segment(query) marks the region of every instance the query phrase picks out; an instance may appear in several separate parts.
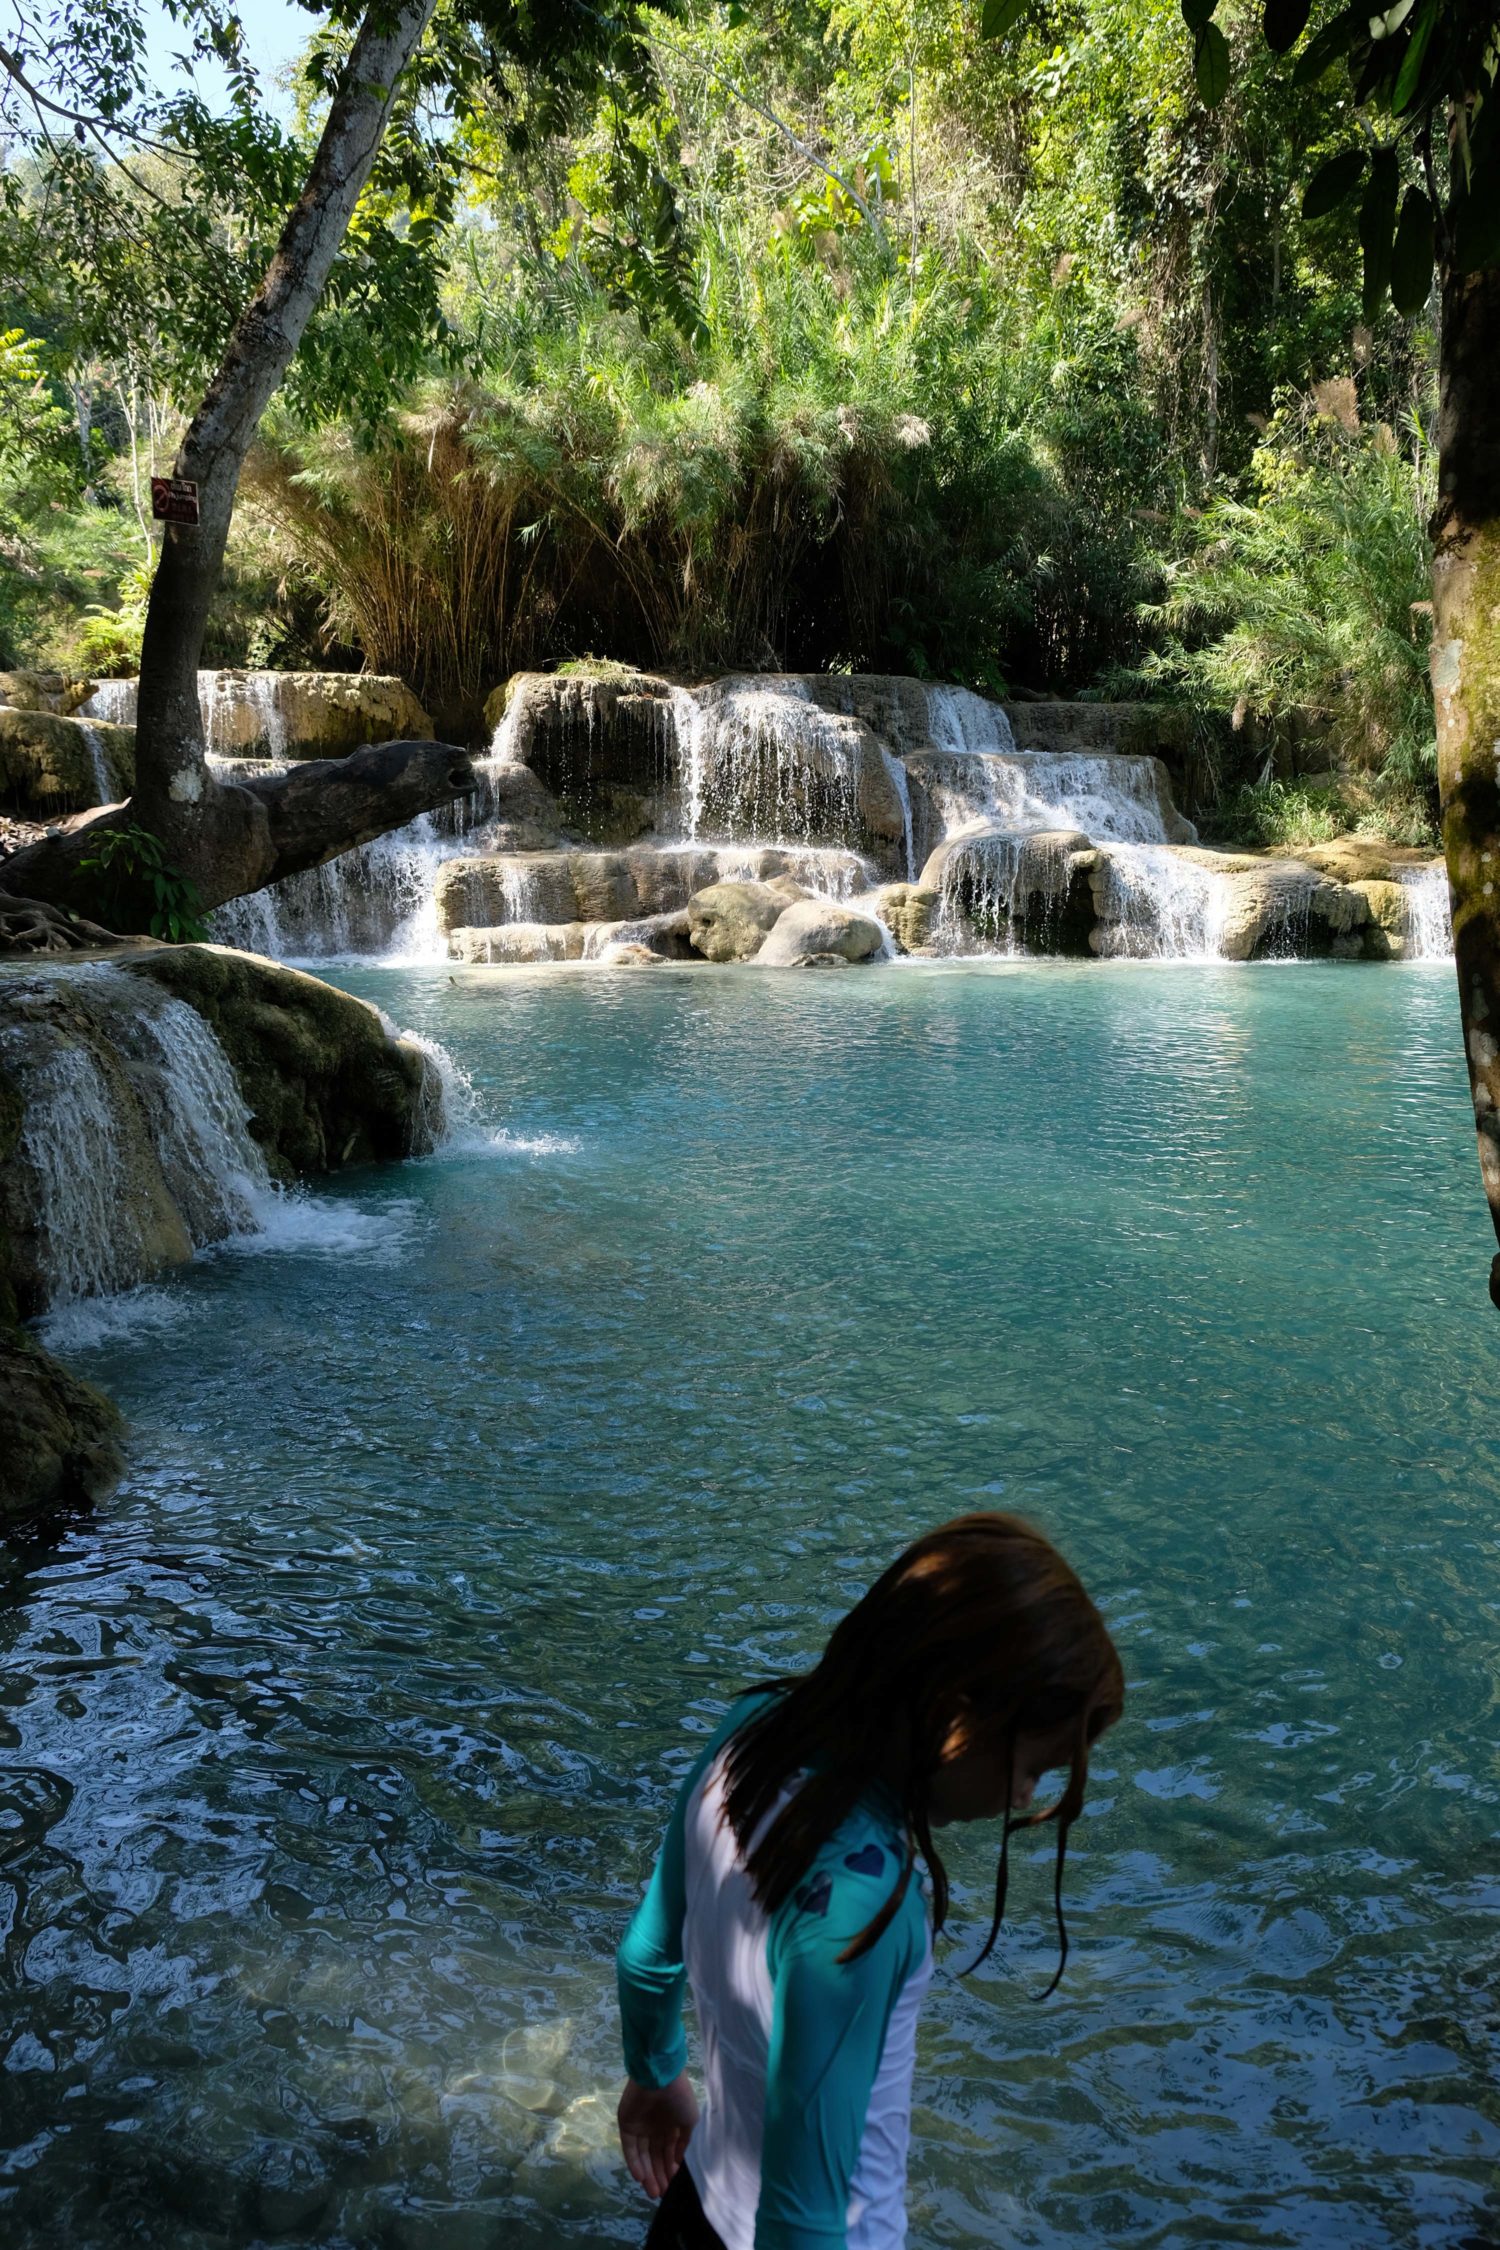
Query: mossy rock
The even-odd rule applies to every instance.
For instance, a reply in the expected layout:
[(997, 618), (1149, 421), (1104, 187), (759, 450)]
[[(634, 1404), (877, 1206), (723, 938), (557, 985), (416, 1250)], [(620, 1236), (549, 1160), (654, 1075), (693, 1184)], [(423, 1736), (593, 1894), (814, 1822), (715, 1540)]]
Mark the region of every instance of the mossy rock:
[(124, 1467), (120, 1441), (123, 1425), (119, 1411), (104, 1394), (71, 1373), (16, 1326), (0, 1327), (0, 1526), (45, 1516), (58, 1509), (88, 1505), (108, 1496)]
[(285, 1181), (363, 1161), (398, 1159), (425, 1152), (431, 1143), (429, 1067), (422, 1051), (411, 1042), (392, 1037), (375, 1008), (303, 972), (225, 947), (187, 946), (143, 953), (120, 964), (152, 978), (196, 1009), (212, 1027), (233, 1066), (251, 1114), (250, 1128), (274, 1176)]
[[(0, 1526), (101, 1499), (112, 1489), (122, 1469), (120, 1413), (103, 1394), (71, 1373), (37, 1345), (20, 1325), (12, 1266), (12, 1244), (7, 1230), (0, 1224)], [(19, 1142), (24, 1112), (19, 1087), (0, 1069), (0, 1168), (8, 1164)]]
[[(104, 802), (121, 802), (129, 795), (134, 782), (134, 729), (68, 718), (42, 709), (26, 710), (0, 707), (0, 806), (23, 817), (46, 823)], [(101, 797), (101, 780), (96, 768), (96, 751), (108, 796)]]

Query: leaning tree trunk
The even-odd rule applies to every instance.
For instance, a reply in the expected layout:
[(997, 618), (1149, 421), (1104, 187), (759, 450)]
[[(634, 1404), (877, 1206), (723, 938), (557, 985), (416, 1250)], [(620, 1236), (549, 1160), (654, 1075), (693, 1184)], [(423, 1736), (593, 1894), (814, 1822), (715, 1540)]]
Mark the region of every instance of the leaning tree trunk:
[[(1438, 507), (1434, 522), (1432, 679), (1434, 688), (1444, 842), (1452, 903), (1455, 958), (1482, 1177), (1496, 1233), (1500, 1238), (1500, 423), (1495, 390), (1500, 362), (1500, 269), (1444, 277)], [(1491, 1266), (1490, 1296), (1500, 1308), (1499, 1254)]]
[[(104, 818), (105, 825), (139, 822), (161, 841), (168, 859), (212, 906), (291, 872), (281, 830), (296, 829), (295, 860), (304, 867), (395, 826), (473, 784), (467, 761), (449, 746), (401, 744), (368, 754), (363, 791), (351, 791), (349, 774), (318, 803), (306, 776), (249, 788), (219, 780), (210, 772), (196, 683), (208, 612), (217, 591), (240, 472), (264, 410), (286, 373), (334, 263), (384, 135), (400, 80), (434, 11), (435, 0), (388, 0), (367, 13), (334, 98), (303, 194), (289, 216), (266, 276), (244, 314), (179, 449), (174, 474), (197, 485), (198, 522), (167, 524), (147, 611), (137, 709), (135, 793), (128, 808)], [(9, 862), (5, 878), (36, 898), (86, 907), (98, 893), (78, 864), (97, 848), (97, 826), (94, 832), (50, 840)], [(392, 789), (384, 812), (371, 794), (381, 782), (380, 756), (403, 785)], [(279, 802), (295, 787), (295, 807)]]

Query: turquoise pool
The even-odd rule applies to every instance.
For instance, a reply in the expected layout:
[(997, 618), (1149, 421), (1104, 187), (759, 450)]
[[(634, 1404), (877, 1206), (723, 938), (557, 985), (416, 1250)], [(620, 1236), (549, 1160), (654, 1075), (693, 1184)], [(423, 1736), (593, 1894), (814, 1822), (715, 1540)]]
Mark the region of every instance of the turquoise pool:
[[(344, 980), (446, 1046), (475, 1082), (474, 1112), (445, 1155), (311, 1195), (271, 1243), (219, 1255), (74, 1336), (76, 1361), (122, 1397), (136, 1428), (131, 1481), (96, 1521), (0, 1570), (0, 2234), (11, 2250), (345, 2245), (382, 2250), (531, 2250), (638, 2242), (646, 2210), (613, 2158), (612, 1948), (653, 1854), (674, 1774), (741, 1682), (811, 1653), (832, 1619), (915, 1528), (977, 1504), (1022, 1508), (1057, 1533), (1113, 1617), (1133, 1690), (1070, 1860), (1073, 1961), (1058, 1999), (1033, 2003), (1051, 1971), (1045, 1856), (1021, 1865), (1008, 1941), (972, 1980), (938, 1976), (920, 2050), (911, 2206), (913, 2246), (1475, 2246), (1500, 2242), (1500, 1723), (1499, 1342), (1449, 970), (1298, 966), (1246, 970), (1018, 963), (852, 973), (347, 971)], [(950, 1973), (982, 1928), (990, 1849), (961, 1846)]]

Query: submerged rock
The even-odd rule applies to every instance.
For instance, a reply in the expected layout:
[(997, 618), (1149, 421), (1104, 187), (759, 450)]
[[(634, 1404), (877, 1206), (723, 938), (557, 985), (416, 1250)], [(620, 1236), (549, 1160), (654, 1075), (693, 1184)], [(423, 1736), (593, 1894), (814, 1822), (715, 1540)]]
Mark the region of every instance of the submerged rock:
[(883, 949), (886, 935), (879, 923), (846, 907), (816, 898), (787, 906), (755, 957), (757, 965), (768, 967), (818, 965), (829, 955), (850, 963), (869, 960)]
[(768, 934), (790, 907), (782, 890), (768, 883), (724, 881), (709, 886), (689, 900), (687, 911), (690, 939), (695, 950), (707, 960), (718, 963), (739, 962), (757, 957)]
[(555, 924), (518, 922), (494, 926), (460, 927), (449, 932), (449, 949), (454, 958), (472, 965), (526, 964), (583, 960), (587, 925), (577, 921)]

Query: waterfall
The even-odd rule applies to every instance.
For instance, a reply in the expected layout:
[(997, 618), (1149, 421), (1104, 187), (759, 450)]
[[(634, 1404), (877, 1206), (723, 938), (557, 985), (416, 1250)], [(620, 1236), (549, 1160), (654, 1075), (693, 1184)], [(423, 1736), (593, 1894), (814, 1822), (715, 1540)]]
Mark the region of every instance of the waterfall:
[(1022, 952), (1028, 913), (1034, 919), (1033, 935), (1044, 940), (1066, 901), (1070, 882), (1070, 837), (1065, 833), (980, 831), (956, 838), (944, 859), (934, 929), (940, 949), (954, 954), (972, 950), (977, 936), (980, 949), (1015, 956)]
[(1453, 948), (1450, 897), (1446, 864), (1440, 860), (1424, 866), (1399, 868), (1396, 872), (1404, 890), (1407, 958), (1421, 960), (1452, 959)]
[(850, 840), (858, 830), (857, 731), (851, 722), (816, 706), (802, 680), (778, 678), (772, 686), (738, 678), (720, 682), (712, 697), (677, 694), (671, 704), (682, 799), (682, 821), (686, 841), (750, 841), (812, 845), (823, 839)]
[(927, 688), (928, 721), (932, 738), (939, 748), (961, 756), (1011, 755), (1016, 747), (1010, 720), (1002, 707), (961, 687), (936, 684)]
[(248, 1114), (229, 1060), (203, 1017), (144, 978), (94, 963), (61, 977), (27, 980), (32, 1019), (6, 1028), (0, 1044), (24, 1096), (21, 1155), (35, 1177), (39, 1269), (51, 1307), (130, 1287), (163, 1262), (258, 1224), (265, 1201), (274, 1194), (263, 1157), (248, 1133)]
[(438, 867), (465, 847), (466, 835), (440, 835), (433, 815), (422, 815), (412, 822), (354, 850), (217, 909), (210, 920), (216, 941), (287, 960), (378, 956), (416, 963), (446, 960), (447, 948), (438, 931), (434, 887)]
[[(208, 751), (232, 759), (239, 741), (234, 714), (248, 706), (255, 716), (255, 737), (271, 760), (284, 761), (288, 746), (288, 729), (280, 698), (279, 674), (263, 671), (244, 673), (222, 670), (201, 670), (198, 675), (199, 705)], [(138, 682), (134, 678), (99, 681), (77, 715), (111, 724), (135, 725), (137, 713)]]
[(885, 746), (880, 744), (881, 756), (895, 788), (901, 806), (903, 822), (903, 850), (905, 879), (909, 883), (915, 882), (917, 873), (915, 854), (913, 814), (908, 775), (904, 763)]
[(147, 1114), (161, 1168), (196, 1247), (255, 1227), (272, 1188), (264, 1157), (248, 1131), (249, 1117), (234, 1071), (210, 1025), (187, 1003), (149, 988), (132, 1013), (123, 1005), (111, 1008), (111, 1026), (120, 1048), (144, 1066), (153, 1091)]
[(136, 722), (137, 682), (133, 679), (111, 679), (97, 682), (91, 695), (79, 707), (78, 716), (106, 723), (129, 726)]
[[(104, 963), (71, 963), (6, 983), (6, 1019), (0, 1026), (0, 1063), (21, 1094), (23, 1118), (15, 1160), (20, 1190), (7, 1199), (19, 1293), (27, 1310), (53, 1314), (132, 1289), (210, 1245), (229, 1241), (240, 1250), (344, 1251), (379, 1247), (383, 1222), (353, 1206), (282, 1189), (270, 1177), (234, 1068), (209, 1023), (189, 1004), (144, 976)], [(432, 1148), (474, 1117), (474, 1097), (439, 1046), (417, 1038), (423, 1057), (419, 1124)]]
[(1225, 877), (1214, 868), (1184, 858), (1159, 844), (1114, 845), (1104, 854), (1106, 874), (1100, 905), (1099, 950), (1109, 956), (1202, 961), (1218, 959), (1229, 903), (1229, 889)]
[(124, 1154), (104, 1079), (86, 1049), (59, 1046), (30, 1059), (20, 1052), (20, 1034), (10, 1031), (0, 1036), (0, 1050), (21, 1086), (26, 1106), (20, 1149), (36, 1180), (40, 1265), (53, 1305), (126, 1288), (142, 1277), (144, 1245), (130, 1199)]
[(88, 753), (95, 792), (93, 802), (97, 805), (105, 805), (114, 802), (114, 791), (110, 777), (102, 738), (96, 726), (85, 721), (80, 723), (82, 736)]

